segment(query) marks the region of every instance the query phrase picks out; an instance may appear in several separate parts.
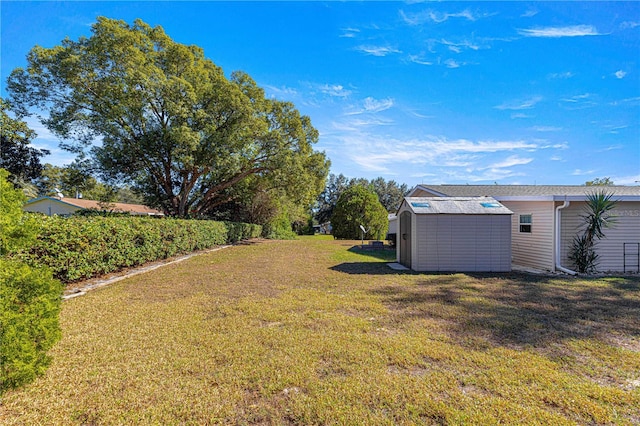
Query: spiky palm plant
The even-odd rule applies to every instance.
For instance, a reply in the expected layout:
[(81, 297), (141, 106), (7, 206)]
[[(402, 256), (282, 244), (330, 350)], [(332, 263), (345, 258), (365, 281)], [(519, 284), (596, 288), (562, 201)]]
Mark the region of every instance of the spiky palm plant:
[(578, 272), (583, 273), (591, 273), (596, 271), (598, 255), (595, 251), (595, 246), (597, 241), (605, 237), (604, 230), (613, 225), (616, 221), (615, 217), (610, 214), (610, 211), (614, 209), (618, 201), (612, 200), (613, 194), (602, 190), (587, 195), (587, 204), (585, 212), (581, 217), (584, 221), (584, 234), (574, 237), (568, 258), (574, 263)]

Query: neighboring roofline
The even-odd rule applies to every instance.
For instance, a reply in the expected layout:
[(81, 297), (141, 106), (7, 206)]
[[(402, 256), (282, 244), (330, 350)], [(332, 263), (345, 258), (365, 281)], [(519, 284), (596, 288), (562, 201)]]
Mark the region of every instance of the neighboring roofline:
[[(133, 216), (165, 216), (163, 212), (141, 204), (119, 203), (114, 203), (118, 208), (117, 212), (127, 213)], [(57, 202), (81, 210), (88, 210), (95, 209), (95, 207), (88, 207), (65, 201), (66, 200), (78, 200), (74, 198), (59, 198), (47, 196), (41, 196), (26, 202), (25, 206), (44, 200), (48, 200)], [(153, 211), (124, 210), (120, 206), (140, 206)], [(83, 199), (81, 200), (101, 203), (96, 200), (87, 200)], [(111, 204), (110, 202), (105, 204)]]
[(435, 191), (427, 187), (425, 187), (420, 184), (414, 187), (405, 197), (413, 197), (413, 193), (419, 189), (434, 194), (434, 196), (442, 196), (440, 197), (448, 196), (447, 194), (441, 193), (437, 191)]
[(50, 200), (54, 201), (59, 202), (66, 205), (80, 209), (84, 209), (84, 208), (74, 204), (64, 201), (63, 200), (65, 199), (61, 199), (53, 197), (46, 196), (42, 196), (34, 199), (28, 200), (25, 205), (27, 205), (35, 203), (42, 200)]
[[(559, 193), (552, 195), (492, 195), (492, 197), (498, 201), (566, 201), (586, 201), (589, 194), (585, 193), (584, 195), (564, 195)], [(413, 193), (419, 190), (433, 194), (439, 197), (448, 197), (449, 195), (432, 189), (427, 186), (420, 184), (414, 187), (406, 197), (413, 197)], [(640, 202), (640, 195), (619, 195), (613, 194), (612, 200), (615, 201)], [(507, 187), (510, 185), (499, 185), (502, 187)], [(596, 187), (589, 187), (585, 186), (585, 188), (598, 188)]]

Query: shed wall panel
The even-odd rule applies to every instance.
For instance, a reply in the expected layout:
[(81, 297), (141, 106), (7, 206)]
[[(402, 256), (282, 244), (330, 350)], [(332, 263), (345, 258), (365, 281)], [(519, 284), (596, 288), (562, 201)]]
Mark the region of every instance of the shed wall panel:
[(415, 270), (423, 271), (507, 271), (511, 270), (510, 230), (511, 216), (505, 215), (416, 215), (416, 234), (418, 254), (416, 260)]

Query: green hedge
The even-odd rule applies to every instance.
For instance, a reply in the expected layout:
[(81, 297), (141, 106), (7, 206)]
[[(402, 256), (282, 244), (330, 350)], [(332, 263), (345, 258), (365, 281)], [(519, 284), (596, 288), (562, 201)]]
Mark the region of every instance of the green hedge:
[(75, 216), (66, 218), (40, 216), (41, 230), (36, 243), (27, 251), (20, 253), (19, 257), (28, 263), (50, 267), (57, 279), (67, 283), (119, 270), (126, 267), (137, 266), (148, 262), (259, 236), (262, 229), (256, 225), (218, 222), (214, 221), (125, 217), (89, 217)]

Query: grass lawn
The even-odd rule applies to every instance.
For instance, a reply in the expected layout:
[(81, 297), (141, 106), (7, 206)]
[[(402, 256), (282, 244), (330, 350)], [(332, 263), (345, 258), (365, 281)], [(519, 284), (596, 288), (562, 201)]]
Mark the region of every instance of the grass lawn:
[(319, 236), (293, 241), (260, 241), (207, 254), (122, 281), (65, 302), (61, 318), (63, 338), (52, 351), (54, 359), (47, 374), (25, 388), (5, 394), (0, 406), (0, 424), (302, 424), (640, 424), (640, 276), (591, 279), (511, 274), (422, 274), (392, 271), (384, 263), (395, 255), (350, 249), (358, 242), (335, 241)]

